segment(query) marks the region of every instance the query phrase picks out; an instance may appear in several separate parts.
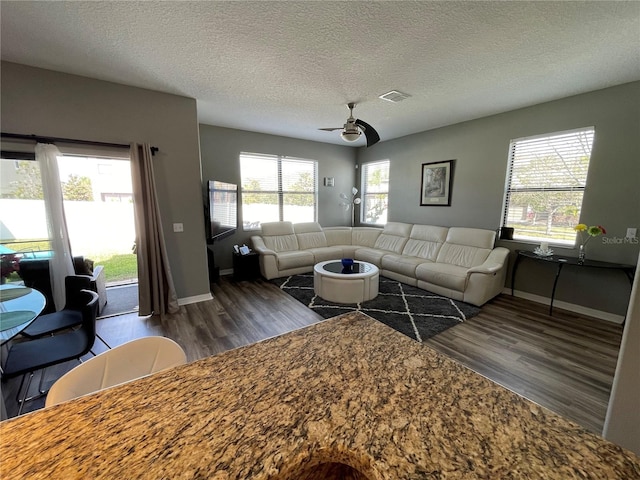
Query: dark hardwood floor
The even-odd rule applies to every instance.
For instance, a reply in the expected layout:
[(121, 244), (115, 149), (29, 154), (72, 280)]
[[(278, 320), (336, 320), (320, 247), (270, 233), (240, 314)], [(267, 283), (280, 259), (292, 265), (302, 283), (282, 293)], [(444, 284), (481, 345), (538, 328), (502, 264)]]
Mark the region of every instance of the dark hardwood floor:
[[(501, 295), (483, 307), (479, 315), (426, 341), (427, 345), (451, 357), (475, 371), (541, 405), (599, 434), (602, 430), (622, 333), (621, 326), (556, 309), (552, 318), (547, 313), (547, 307), (522, 299)], [(174, 339), (184, 348), (190, 361), (249, 344), (319, 322), (322, 318), (268, 282), (262, 280), (238, 282), (224, 276), (213, 288), (214, 300), (183, 306), (177, 314), (161, 317), (139, 317), (133, 313), (97, 321), (99, 334), (112, 346), (146, 335), (161, 335)], [(17, 413), (15, 395), (21, 379), (11, 379), (1, 382), (9, 416)], [(46, 370), (44, 386), (48, 385), (78, 363), (70, 362)], [(37, 400), (26, 406), (25, 411), (42, 408), (45, 400)], [(98, 353), (107, 349), (97, 340), (94, 351)], [(37, 373), (33, 383), (40, 379)]]
[(599, 434), (602, 430), (622, 336), (622, 326), (555, 308), (552, 317), (548, 315), (548, 306), (502, 294), (483, 307), (479, 315), (426, 341), (427, 345), (447, 355), (486, 377), (527, 398)]

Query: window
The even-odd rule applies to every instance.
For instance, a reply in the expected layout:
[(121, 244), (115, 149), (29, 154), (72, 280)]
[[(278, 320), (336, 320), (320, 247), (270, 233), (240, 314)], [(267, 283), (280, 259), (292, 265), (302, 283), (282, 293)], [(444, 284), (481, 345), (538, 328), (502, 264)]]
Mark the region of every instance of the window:
[(540, 136), (511, 140), (503, 216), (503, 226), (514, 228), (514, 239), (535, 242), (546, 241), (562, 245), (574, 245), (577, 233), (572, 229), (579, 221), (594, 135), (594, 127), (556, 133)]
[(281, 221), (290, 221), (295, 223), (317, 221), (317, 161), (280, 156), (245, 153), (240, 153), (242, 192), (243, 230), (258, 230), (262, 222)]
[(371, 224), (386, 224), (388, 212), (389, 176), (390, 162), (387, 160), (383, 161), (369, 163), (362, 165), (362, 197), (361, 222)]
[[(48, 232), (40, 169), (33, 153), (9, 152), (3, 152), (0, 162), (0, 254), (22, 256), (37, 251), (47, 251), (51, 249), (51, 244)], [(19, 281), (20, 277), (16, 274), (9, 276), (9, 281)], [(3, 262), (3, 276), (8, 273), (5, 269), (5, 262)]]

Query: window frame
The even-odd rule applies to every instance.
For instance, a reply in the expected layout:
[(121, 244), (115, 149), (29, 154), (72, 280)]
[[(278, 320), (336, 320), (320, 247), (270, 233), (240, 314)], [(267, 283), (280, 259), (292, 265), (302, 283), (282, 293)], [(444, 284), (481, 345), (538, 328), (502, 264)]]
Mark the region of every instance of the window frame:
[[(318, 216), (318, 162), (317, 160), (294, 157), (283, 155), (263, 154), (259, 153), (241, 152), (239, 156), (240, 170), (240, 198), (241, 203), (240, 207), (242, 214), (242, 230), (247, 232), (260, 230), (261, 226), (253, 227), (249, 227), (245, 226), (244, 210), (245, 206), (244, 199), (245, 194), (269, 194), (276, 195), (278, 199), (278, 221), (288, 221), (285, 217), (285, 199), (286, 195), (302, 194), (306, 195), (313, 194), (313, 220), (306, 220), (317, 222)], [(268, 159), (276, 162), (277, 170), (277, 177), (275, 183), (278, 190), (246, 190), (244, 187), (244, 180), (242, 163), (243, 157), (256, 159)], [(287, 176), (283, 176), (283, 163), (287, 162), (296, 163), (306, 163), (313, 166), (313, 192), (289, 190), (284, 190), (284, 184)]]
[[(509, 146), (507, 167), (500, 223), (502, 227), (513, 227), (513, 222), (509, 220), (510, 216), (509, 208), (511, 198), (514, 193), (536, 193), (545, 192), (568, 193), (576, 192), (581, 194), (580, 204), (577, 208), (575, 224), (578, 224), (582, 211), (593, 150), (596, 134), (594, 125), (568, 130), (551, 132), (532, 136), (522, 137), (510, 140)], [(518, 148), (526, 143), (537, 142), (542, 142), (546, 139), (550, 140), (555, 137), (570, 136), (574, 134), (577, 141), (580, 135), (590, 135), (590, 142), (587, 163), (581, 185), (568, 185), (550, 187), (543, 185), (524, 187), (512, 187), (513, 180), (518, 168), (523, 168), (523, 163), (516, 167), (514, 163)], [(557, 235), (548, 235), (544, 232), (534, 237), (518, 236), (515, 230), (512, 240), (524, 243), (536, 244), (543, 242), (565, 248), (575, 246), (577, 241), (577, 232), (572, 229), (564, 228), (570, 233), (571, 239), (561, 238)], [(540, 147), (541, 153), (544, 148)]]
[[(361, 200), (360, 207), (360, 223), (365, 225), (382, 226), (388, 222), (389, 203), (390, 167), (390, 160), (386, 159), (387, 160), (379, 160), (368, 162), (361, 164), (361, 180), (360, 184), (361, 188), (360, 193)], [(365, 209), (366, 201), (366, 196), (374, 193), (378, 195), (386, 195), (386, 206), (387, 218), (386, 222), (378, 222), (380, 223), (366, 221)], [(388, 178), (386, 191), (372, 192), (368, 192), (366, 187), (367, 171), (369, 168), (377, 165), (386, 165)]]

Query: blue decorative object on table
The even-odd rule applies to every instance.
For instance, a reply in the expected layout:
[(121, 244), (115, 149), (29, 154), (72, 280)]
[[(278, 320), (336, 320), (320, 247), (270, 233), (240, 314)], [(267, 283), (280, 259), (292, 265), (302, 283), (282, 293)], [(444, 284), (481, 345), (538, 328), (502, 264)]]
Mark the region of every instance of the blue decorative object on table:
[(349, 258), (344, 258), (340, 260), (343, 267), (343, 272), (341, 273), (351, 273), (354, 262), (354, 260)]
[(349, 258), (344, 258), (340, 260), (342, 261), (341, 262), (344, 268), (350, 268), (353, 266), (354, 260)]

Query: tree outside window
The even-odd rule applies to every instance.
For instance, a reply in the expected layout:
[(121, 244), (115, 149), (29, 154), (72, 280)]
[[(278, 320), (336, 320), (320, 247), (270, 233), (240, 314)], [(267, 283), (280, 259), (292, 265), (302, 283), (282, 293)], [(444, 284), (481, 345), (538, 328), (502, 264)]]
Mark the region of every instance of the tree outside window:
[[(18, 179), (12, 182), (12, 191), (7, 192), (3, 197), (10, 198), (30, 200), (44, 200), (40, 168), (37, 162), (33, 161), (24, 160), (18, 162), (16, 173)], [(93, 194), (91, 180), (89, 177), (70, 174), (66, 181), (61, 181), (63, 196), (64, 200), (73, 201), (93, 201)]]

